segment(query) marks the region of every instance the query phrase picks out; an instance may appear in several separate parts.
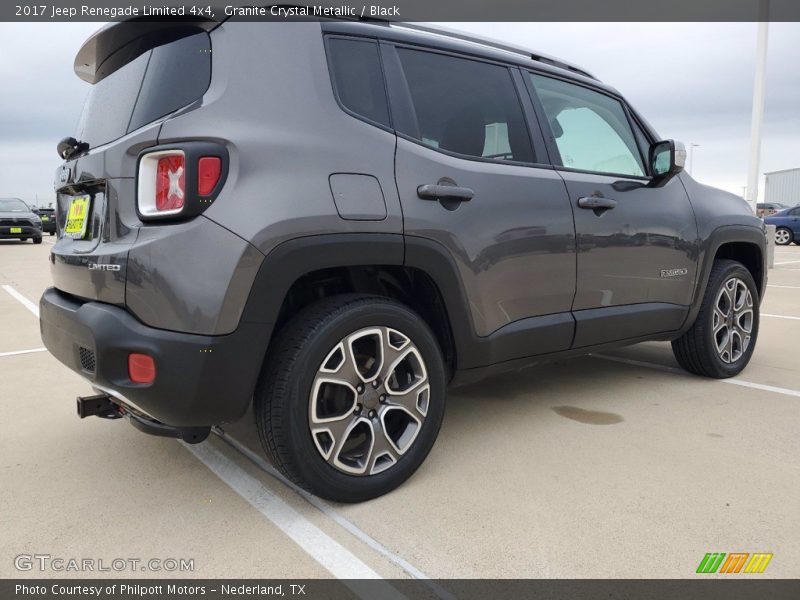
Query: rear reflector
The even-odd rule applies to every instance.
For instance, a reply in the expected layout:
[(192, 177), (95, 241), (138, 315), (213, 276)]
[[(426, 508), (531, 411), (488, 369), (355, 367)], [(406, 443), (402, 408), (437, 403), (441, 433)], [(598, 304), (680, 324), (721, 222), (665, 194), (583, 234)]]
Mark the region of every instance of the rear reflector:
[(174, 211), (183, 208), (186, 191), (185, 178), (185, 158), (183, 153), (161, 156), (158, 160), (156, 172), (156, 211)]
[(154, 381), (156, 374), (156, 368), (153, 358), (149, 355), (137, 353), (131, 353), (128, 357), (128, 370), (129, 378), (133, 383), (149, 384)]
[(198, 165), (198, 194), (201, 196), (206, 196), (212, 193), (219, 179), (221, 171), (221, 159), (218, 157), (211, 157), (207, 156), (199, 158)]

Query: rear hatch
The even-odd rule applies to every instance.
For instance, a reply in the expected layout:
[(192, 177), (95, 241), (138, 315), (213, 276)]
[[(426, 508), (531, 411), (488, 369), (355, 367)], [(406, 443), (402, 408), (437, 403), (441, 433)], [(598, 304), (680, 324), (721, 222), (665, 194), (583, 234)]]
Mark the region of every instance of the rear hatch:
[(88, 144), (88, 152), (64, 162), (55, 173), (56, 213), (58, 240), (51, 253), (51, 269), (55, 288), (80, 298), (124, 305), (128, 250), (135, 242), (142, 223), (137, 216), (135, 179), (139, 152), (158, 143), (158, 134), (164, 118), (182, 109), (189, 110), (197, 106), (211, 81), (211, 48), (208, 32), (215, 23), (199, 21), (195, 23), (114, 23), (100, 30), (83, 45), (75, 61), (76, 74), (91, 84), (75, 134), (77, 139)]

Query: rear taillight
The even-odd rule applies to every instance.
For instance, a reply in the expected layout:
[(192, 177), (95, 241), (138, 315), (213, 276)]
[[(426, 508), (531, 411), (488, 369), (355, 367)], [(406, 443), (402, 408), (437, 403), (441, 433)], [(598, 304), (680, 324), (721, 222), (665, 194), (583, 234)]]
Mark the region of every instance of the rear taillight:
[(161, 156), (158, 160), (156, 171), (156, 182), (155, 207), (158, 212), (172, 211), (179, 210), (183, 207), (186, 194), (185, 171), (185, 156), (181, 153), (171, 155)]
[(220, 176), (221, 170), (221, 159), (218, 157), (201, 157), (198, 162), (198, 172), (197, 185), (199, 196), (206, 196), (212, 193), (215, 188)]
[(147, 151), (140, 156), (137, 178), (137, 207), (139, 216), (144, 221), (168, 219), (187, 219), (198, 215), (208, 208), (219, 194), (227, 175), (228, 155), (224, 146), (218, 143), (190, 141)]

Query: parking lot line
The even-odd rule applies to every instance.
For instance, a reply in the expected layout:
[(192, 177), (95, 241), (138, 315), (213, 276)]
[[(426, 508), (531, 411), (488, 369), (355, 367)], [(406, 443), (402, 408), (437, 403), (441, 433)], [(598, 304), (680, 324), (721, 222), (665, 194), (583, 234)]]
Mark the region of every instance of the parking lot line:
[(795, 260), (793, 261), (788, 261), (776, 262), (773, 264), (777, 265), (781, 265), (794, 264), (800, 263), (800, 260)]
[[(660, 364), (618, 357), (602, 354), (591, 354), (590, 356), (601, 359), (631, 365), (660, 370), (677, 374), (688, 375), (690, 374), (678, 368)], [(716, 379), (717, 382), (729, 384), (796, 397), (800, 397), (800, 391), (746, 381), (735, 377), (726, 379)]]
[(776, 318), (794, 320), (800, 320), (800, 317), (796, 316), (776, 315), (775, 314), (761, 313), (762, 318), (763, 317)]
[(799, 289), (800, 291), (800, 286), (794, 286), (778, 285), (774, 285), (770, 284), (769, 283), (768, 288), (772, 288), (791, 289)]
[(45, 347), (39, 348), (18, 351), (4, 352), (0, 352), (0, 357), (12, 356), (33, 353), (41, 352), (45, 352), (48, 350)]
[(39, 310), (38, 306), (19, 293), (16, 289), (9, 285), (2, 285), (2, 288), (13, 297), (17, 300), (38, 318), (39, 316)]
[[(344, 547), (308, 520), (239, 466), (209, 444), (205, 443), (200, 445), (184, 445), (188, 450), (224, 482), (280, 529), (306, 552), (337, 578), (345, 581), (352, 591), (363, 598), (369, 598), (367, 591), (357, 580), (382, 579), (377, 573)], [(387, 584), (382, 596), (399, 600), (405, 597)]]
[(413, 578), (423, 581), (434, 593), (438, 597), (443, 600), (454, 600), (454, 596), (438, 585), (426, 574), (404, 559), (391, 551), (360, 528), (339, 514), (325, 501), (304, 490), (287, 479), (275, 469), (265, 460), (236, 439), (217, 428), (212, 429), (222, 440), (264, 472), (286, 486), (290, 488), (333, 521), (350, 533), (360, 541), (397, 566)]

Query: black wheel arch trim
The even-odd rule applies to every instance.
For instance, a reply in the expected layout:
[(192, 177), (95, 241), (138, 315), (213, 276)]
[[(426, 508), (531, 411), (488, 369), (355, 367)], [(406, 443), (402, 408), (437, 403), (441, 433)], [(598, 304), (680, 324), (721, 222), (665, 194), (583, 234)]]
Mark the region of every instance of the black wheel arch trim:
[(761, 274), (760, 281), (755, 277), (760, 299), (764, 296), (768, 274), (767, 255), (767, 242), (765, 233), (762, 228), (746, 225), (728, 225), (718, 227), (704, 240), (701, 246), (700, 264), (696, 280), (691, 308), (679, 333), (685, 333), (694, 323), (699, 312), (709, 279), (712, 267), (717, 254), (723, 245), (731, 243), (744, 243), (753, 245), (759, 249), (761, 257)]

